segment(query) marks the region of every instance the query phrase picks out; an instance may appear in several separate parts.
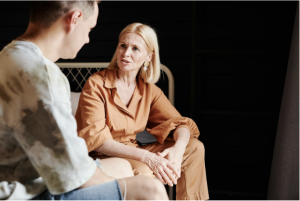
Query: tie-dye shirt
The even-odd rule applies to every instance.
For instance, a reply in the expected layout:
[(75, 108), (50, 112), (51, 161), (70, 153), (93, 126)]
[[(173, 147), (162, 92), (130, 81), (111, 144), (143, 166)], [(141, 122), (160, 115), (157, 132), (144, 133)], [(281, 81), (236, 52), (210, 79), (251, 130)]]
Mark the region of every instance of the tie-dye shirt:
[(70, 89), (68, 81), (66, 77), (54, 63), (43, 56), (41, 50), (33, 43), (26, 41), (13, 41), (0, 52), (0, 199), (30, 199), (39, 194), (47, 188), (52, 195), (61, 194), (75, 189), (85, 183), (94, 173), (96, 169), (96, 165), (91, 157), (89, 157), (85, 141), (77, 136), (76, 126), (76, 122), (71, 112)]

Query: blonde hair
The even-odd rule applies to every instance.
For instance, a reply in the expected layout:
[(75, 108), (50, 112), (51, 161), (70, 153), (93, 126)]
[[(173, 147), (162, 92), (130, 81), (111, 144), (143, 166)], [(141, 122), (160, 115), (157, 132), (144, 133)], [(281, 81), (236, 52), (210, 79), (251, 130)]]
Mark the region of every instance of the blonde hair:
[[(157, 36), (154, 30), (150, 26), (140, 23), (132, 23), (123, 29), (119, 36), (119, 40), (124, 34), (131, 33), (135, 33), (139, 35), (145, 42), (147, 47), (146, 48), (147, 52), (149, 53), (153, 52), (153, 55), (148, 67), (147, 70), (141, 69), (140, 70), (140, 75), (144, 81), (144, 82), (149, 83), (155, 83), (159, 80), (161, 67), (160, 66), (159, 50)], [(108, 65), (108, 69), (117, 69), (119, 68), (117, 64), (117, 50), (116, 50), (111, 61), (109, 67)]]

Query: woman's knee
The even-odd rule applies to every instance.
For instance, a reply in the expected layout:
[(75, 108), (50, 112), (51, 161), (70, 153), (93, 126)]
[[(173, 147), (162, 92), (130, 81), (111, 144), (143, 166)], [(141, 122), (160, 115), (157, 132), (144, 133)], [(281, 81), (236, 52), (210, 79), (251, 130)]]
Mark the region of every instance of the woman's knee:
[(204, 146), (202, 142), (195, 138), (191, 138), (186, 148), (183, 160), (183, 163), (189, 163), (188, 161), (196, 159), (198, 161), (203, 161), (205, 154), (205, 150)]
[(151, 177), (155, 178), (154, 177), (153, 172), (149, 167), (147, 164), (141, 162), (140, 164), (134, 167), (133, 168), (134, 175), (141, 175)]
[(101, 160), (103, 167), (104, 171), (107, 175), (119, 179), (117, 178), (122, 178), (134, 176), (133, 173), (132, 168), (130, 164), (127, 160), (120, 158), (113, 157), (111, 158), (103, 159)]
[[(195, 138), (191, 138), (189, 142), (184, 155), (183, 162), (181, 167), (181, 171), (186, 175), (188, 173), (194, 177), (194, 174), (199, 174), (196, 172), (199, 172), (203, 166), (204, 164), (205, 157), (204, 153), (205, 151), (204, 146), (202, 142)], [(179, 179), (185, 178), (187, 177), (185, 176)]]
[(205, 152), (205, 148), (202, 142), (199, 140), (195, 138), (191, 138), (189, 141), (188, 146), (189, 149), (193, 152), (197, 151), (198, 153), (199, 155), (199, 153), (204, 154)]

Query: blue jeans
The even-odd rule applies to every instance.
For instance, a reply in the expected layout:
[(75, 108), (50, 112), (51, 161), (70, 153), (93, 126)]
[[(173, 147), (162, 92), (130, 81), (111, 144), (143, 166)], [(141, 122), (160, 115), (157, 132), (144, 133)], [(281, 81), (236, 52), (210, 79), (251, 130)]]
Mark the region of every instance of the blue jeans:
[[(115, 181), (107, 182), (102, 184), (91, 186), (86, 188), (78, 189), (63, 194), (57, 195), (53, 195), (47, 190), (42, 193), (36, 197), (31, 200), (123, 200), (122, 193), (119, 184), (117, 180), (113, 180)], [(96, 159), (95, 162), (98, 167), (103, 170), (104, 170), (100, 159)]]
[(78, 189), (62, 194), (58, 195), (51, 195), (49, 191), (47, 190), (42, 193), (36, 197), (31, 200), (123, 200), (122, 193), (117, 180), (112, 181), (101, 184), (92, 186), (86, 188)]

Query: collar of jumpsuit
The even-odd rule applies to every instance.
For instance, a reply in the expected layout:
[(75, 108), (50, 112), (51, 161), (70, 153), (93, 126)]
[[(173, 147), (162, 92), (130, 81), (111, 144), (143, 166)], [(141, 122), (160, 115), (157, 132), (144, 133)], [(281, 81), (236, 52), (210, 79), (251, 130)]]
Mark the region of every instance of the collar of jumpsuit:
[(112, 89), (112, 97), (114, 101), (114, 102), (118, 108), (128, 114), (130, 117), (135, 118), (137, 111), (137, 105), (143, 95), (145, 86), (145, 83), (142, 78), (138, 74), (137, 78), (138, 82), (137, 86), (134, 91), (132, 98), (129, 103), (128, 107), (124, 105), (119, 96), (117, 93), (116, 83), (117, 75), (117, 70), (106, 70), (104, 77), (104, 87), (108, 89)]

